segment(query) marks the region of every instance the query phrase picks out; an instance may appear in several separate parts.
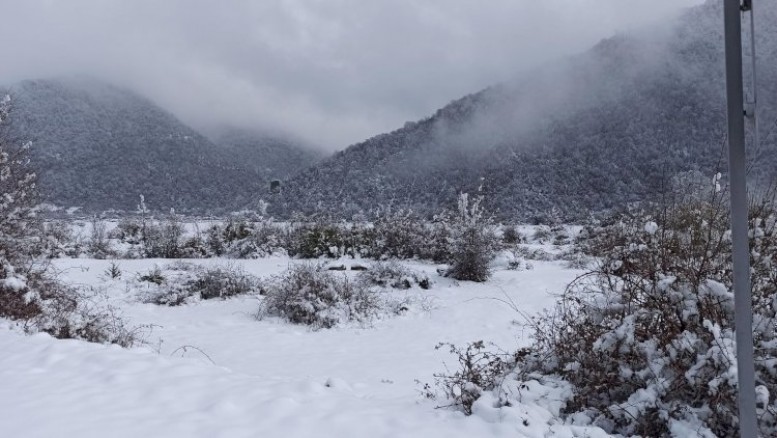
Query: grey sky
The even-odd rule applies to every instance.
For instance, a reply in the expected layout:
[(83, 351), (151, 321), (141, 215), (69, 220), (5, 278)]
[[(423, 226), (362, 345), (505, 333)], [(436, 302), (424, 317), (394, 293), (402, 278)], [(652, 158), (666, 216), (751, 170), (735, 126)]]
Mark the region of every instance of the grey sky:
[(203, 129), (224, 123), (290, 132), (327, 149), (336, 149), (425, 116), (454, 99), (510, 77), (550, 59), (583, 50), (619, 30), (626, 30), (666, 19), (698, 0), (218, 0), (0, 0), (0, 82), (84, 72), (135, 89), (175, 113), (184, 121)]

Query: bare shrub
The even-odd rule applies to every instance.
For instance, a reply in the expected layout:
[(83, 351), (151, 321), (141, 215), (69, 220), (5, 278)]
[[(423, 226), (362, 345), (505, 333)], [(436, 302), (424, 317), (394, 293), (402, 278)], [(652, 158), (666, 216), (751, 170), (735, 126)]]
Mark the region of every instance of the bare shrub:
[(284, 274), (276, 278), (267, 286), (265, 298), (261, 305), (259, 316), (272, 315), (282, 317), (293, 323), (308, 325), (318, 328), (330, 328), (340, 323), (350, 321), (365, 321), (376, 315), (380, 308), (380, 301), (376, 294), (355, 282), (351, 282), (345, 276), (338, 277), (309, 265), (298, 265), (291, 268)]
[[(436, 388), (441, 391), (446, 400), (450, 402), (450, 406), (456, 407), (469, 416), (472, 412), (472, 405), (482, 395), (483, 391), (490, 391), (499, 386), (507, 374), (515, 365), (514, 357), (509, 354), (495, 352), (490, 350), (483, 341), (475, 341), (462, 348), (450, 343), (437, 344), (436, 349), (448, 348), (451, 354), (455, 355), (458, 363), (453, 373), (438, 373), (434, 375)], [(427, 397), (436, 399), (437, 393), (433, 391), (431, 385), (426, 385)]]

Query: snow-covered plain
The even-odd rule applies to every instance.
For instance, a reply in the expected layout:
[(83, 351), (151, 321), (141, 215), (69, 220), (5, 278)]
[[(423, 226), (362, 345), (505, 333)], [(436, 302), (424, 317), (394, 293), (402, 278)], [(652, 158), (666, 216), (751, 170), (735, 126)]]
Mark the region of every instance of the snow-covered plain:
[[(509, 270), (497, 263), (492, 279), (482, 284), (457, 282), (438, 276), (434, 265), (417, 262), (402, 263), (426, 274), (436, 282), (431, 290), (386, 291), (395, 299), (408, 299), (415, 303), (406, 314), (382, 318), (367, 324), (351, 324), (332, 329), (315, 331), (274, 318), (256, 320), (259, 297), (243, 296), (226, 300), (199, 301), (174, 308), (140, 303), (132, 285), (138, 274), (171, 263), (167, 260), (118, 260), (123, 277), (116, 281), (104, 276), (112, 261), (85, 259), (58, 259), (53, 266), (63, 281), (104, 292), (132, 325), (142, 326), (143, 346), (131, 349), (53, 339), (45, 335), (24, 336), (18, 329), (0, 329), (0, 437), (375, 437), (592, 436), (575, 428), (550, 424), (552, 415), (544, 406), (554, 403), (528, 403), (518, 407), (526, 422), (483, 409), (469, 417), (421, 396), (423, 383), (434, 383), (433, 374), (457, 367), (447, 349), (434, 350), (439, 342), (461, 344), (482, 339), (509, 351), (529, 342), (528, 331), (519, 324), (523, 317), (506, 303), (513, 302), (527, 315), (552, 305), (554, 296), (581, 272), (566, 268), (563, 262), (531, 261), (532, 269)], [(296, 261), (283, 256), (254, 260), (191, 260), (199, 265), (236, 265), (261, 279), (281, 273)]]

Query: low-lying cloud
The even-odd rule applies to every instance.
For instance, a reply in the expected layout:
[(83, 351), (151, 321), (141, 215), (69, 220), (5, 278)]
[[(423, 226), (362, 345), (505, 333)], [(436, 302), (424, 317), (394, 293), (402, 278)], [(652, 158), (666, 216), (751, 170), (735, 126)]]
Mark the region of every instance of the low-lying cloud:
[(701, 0), (267, 0), (259, 1), (151, 0), (0, 0), (0, 84), (25, 79), (85, 73), (137, 90), (196, 127), (206, 130), (225, 124), (289, 133), (328, 150), (339, 149), (364, 138), (399, 127), (406, 121), (422, 118), (451, 100), (527, 70), (543, 62), (583, 50), (619, 30), (623, 31), (671, 18), (682, 9)]

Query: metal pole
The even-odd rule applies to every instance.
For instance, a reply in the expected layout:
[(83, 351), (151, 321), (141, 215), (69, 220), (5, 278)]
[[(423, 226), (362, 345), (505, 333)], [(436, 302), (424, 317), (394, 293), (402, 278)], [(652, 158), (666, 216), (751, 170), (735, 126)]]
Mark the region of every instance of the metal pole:
[(731, 224), (732, 232), (735, 305), (735, 325), (737, 349), (739, 424), (740, 438), (757, 438), (757, 429), (755, 390), (754, 353), (752, 327), (752, 308), (748, 232), (748, 202), (746, 184), (745, 141), (743, 75), (742, 65), (741, 8), (740, 0), (725, 0), (724, 9), (726, 69), (730, 182), (731, 192)]

